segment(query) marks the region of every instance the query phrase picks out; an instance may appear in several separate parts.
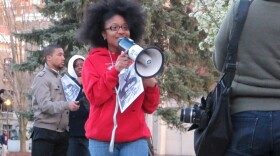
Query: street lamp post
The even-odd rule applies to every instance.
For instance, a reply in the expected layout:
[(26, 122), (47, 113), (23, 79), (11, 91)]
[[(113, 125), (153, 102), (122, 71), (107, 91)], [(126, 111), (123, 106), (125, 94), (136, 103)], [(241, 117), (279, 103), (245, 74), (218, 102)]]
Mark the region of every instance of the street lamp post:
[(6, 115), (7, 119), (7, 133), (8, 131), (7, 135), (9, 139), (9, 131), (10, 133), (9, 128), (8, 115), (9, 111), (9, 107), (11, 104), (12, 103), (10, 99), (7, 99), (7, 101), (6, 99), (4, 103), (7, 107), (7, 117)]

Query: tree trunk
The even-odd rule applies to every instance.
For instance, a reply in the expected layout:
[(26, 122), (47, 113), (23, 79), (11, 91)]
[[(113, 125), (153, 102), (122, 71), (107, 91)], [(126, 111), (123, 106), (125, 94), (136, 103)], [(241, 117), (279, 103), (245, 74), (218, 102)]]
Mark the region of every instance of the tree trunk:
[(26, 129), (28, 120), (22, 115), (20, 113), (19, 117), (20, 131), (20, 151), (22, 152), (26, 152)]

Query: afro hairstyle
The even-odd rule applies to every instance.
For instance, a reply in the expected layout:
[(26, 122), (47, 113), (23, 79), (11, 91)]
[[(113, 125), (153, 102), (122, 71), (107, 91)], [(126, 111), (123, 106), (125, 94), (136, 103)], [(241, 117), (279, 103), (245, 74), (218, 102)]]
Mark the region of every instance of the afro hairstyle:
[(130, 33), (130, 38), (136, 42), (140, 41), (141, 37), (144, 32), (146, 23), (145, 16), (141, 8), (141, 5), (137, 3), (130, 0), (104, 0), (97, 3), (92, 3), (87, 9), (84, 14), (84, 20), (79, 29), (77, 33), (77, 38), (80, 42), (91, 45), (93, 47), (107, 47), (107, 41), (103, 39), (102, 35), (102, 31), (104, 31), (104, 26), (106, 21), (116, 15), (122, 16), (126, 21), (129, 27)]

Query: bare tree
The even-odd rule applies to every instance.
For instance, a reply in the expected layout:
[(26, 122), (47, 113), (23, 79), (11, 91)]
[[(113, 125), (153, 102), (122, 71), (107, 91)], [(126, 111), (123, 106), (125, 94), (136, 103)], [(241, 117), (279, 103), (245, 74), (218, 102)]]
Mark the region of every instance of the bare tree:
[(2, 79), (5, 85), (5, 89), (9, 90), (11, 91), (5, 93), (12, 101), (13, 109), (17, 116), (20, 129), (19, 131), (20, 135), (20, 151), (25, 153), (26, 149), (26, 129), (28, 118), (32, 112), (31, 111), (31, 102), (29, 93), (34, 74), (31, 72), (18, 70), (16, 64), (20, 64), (26, 61), (27, 55), (25, 50), (28, 45), (28, 49), (36, 48), (37, 47), (23, 42), (19, 40), (13, 35), (14, 33), (27, 32), (36, 27), (40, 27), (40, 23), (42, 23), (42, 20), (38, 12), (34, 6), (30, 4), (30, 0), (0, 0), (0, 9), (1, 13), (0, 18), (0, 25), (2, 29), (6, 33), (0, 33), (0, 42), (2, 41), (1, 47), (0, 51), (6, 55), (4, 59), (2, 71), (3, 70)]

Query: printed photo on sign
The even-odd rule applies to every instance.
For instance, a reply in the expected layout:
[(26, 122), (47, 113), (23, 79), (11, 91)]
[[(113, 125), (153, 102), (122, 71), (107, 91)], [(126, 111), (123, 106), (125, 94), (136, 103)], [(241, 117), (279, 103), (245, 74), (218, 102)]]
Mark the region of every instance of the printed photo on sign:
[(135, 71), (134, 66), (134, 64), (133, 64), (127, 69), (122, 71), (119, 75), (119, 84), (118, 93), (119, 105), (122, 113), (123, 112), (124, 112), (126, 108), (128, 108), (131, 104), (144, 90), (141, 77), (139, 77)]
[(67, 75), (65, 74), (61, 79), (62, 84), (65, 97), (67, 101), (75, 101), (77, 98), (81, 88)]

